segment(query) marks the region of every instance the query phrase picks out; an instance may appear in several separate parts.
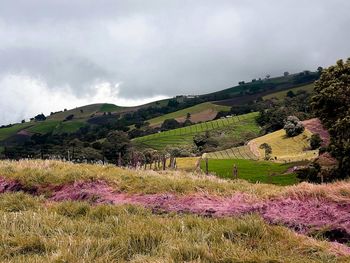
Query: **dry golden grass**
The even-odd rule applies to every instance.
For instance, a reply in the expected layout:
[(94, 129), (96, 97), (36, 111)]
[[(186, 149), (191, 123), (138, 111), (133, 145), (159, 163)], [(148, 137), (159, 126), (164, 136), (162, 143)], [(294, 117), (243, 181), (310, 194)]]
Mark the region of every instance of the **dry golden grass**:
[(116, 190), (132, 193), (142, 193), (146, 194), (170, 192), (171, 193), (186, 194), (198, 192), (224, 196), (231, 195), (238, 191), (243, 192), (262, 197), (269, 196), (280, 192), (282, 188), (278, 186), (263, 184), (251, 184), (244, 180), (230, 181), (220, 179), (215, 176), (208, 176), (201, 173), (190, 173), (179, 170), (175, 171), (168, 170), (164, 171), (140, 170), (134, 170), (119, 168), (112, 165), (103, 166), (101, 165), (79, 164), (64, 163), (59, 161), (23, 160), (17, 162), (11, 161), (0, 161), (0, 175), (12, 179), (17, 179), (26, 186), (30, 187), (38, 185), (59, 185), (84, 180), (98, 179), (107, 181)]
[(134, 206), (117, 206), (108, 205), (92, 206), (86, 203), (74, 202), (55, 203), (50, 205), (44, 205), (43, 200), (21, 193), (3, 195), (0, 207), (0, 262), (145, 262), (287, 262), (299, 263), (310, 262), (348, 262), (349, 258), (345, 256), (341, 248), (336, 247), (325, 241), (320, 241), (297, 234), (283, 227), (267, 225), (261, 218), (255, 215), (251, 215), (238, 218), (207, 218), (190, 215), (154, 215), (148, 210)]
[(256, 148), (254, 152), (258, 151), (260, 155), (260, 158), (264, 158), (265, 155), (264, 150), (258, 147), (264, 143), (269, 144), (272, 148), (272, 152), (271, 157), (275, 159), (277, 157), (276, 161), (284, 162), (282, 161), (292, 162), (306, 160), (310, 160), (318, 157), (318, 150), (307, 150), (310, 144), (309, 140), (312, 134), (310, 131), (306, 130), (301, 134), (297, 136), (293, 137), (287, 137), (283, 129), (263, 136), (252, 140), (250, 144)]
[(318, 185), (307, 183), (301, 183), (297, 185), (293, 186), (286, 187), (282, 194), (283, 195), (298, 197), (302, 197), (309, 196), (314, 197), (322, 199), (326, 199), (338, 202), (350, 202), (350, 181), (349, 180), (345, 181), (341, 181), (333, 183)]

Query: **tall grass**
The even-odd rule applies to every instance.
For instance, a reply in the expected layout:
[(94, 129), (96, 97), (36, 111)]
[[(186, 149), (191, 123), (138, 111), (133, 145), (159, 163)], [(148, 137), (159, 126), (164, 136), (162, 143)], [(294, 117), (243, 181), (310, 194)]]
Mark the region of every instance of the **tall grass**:
[[(86, 203), (72, 202), (56, 203), (45, 205), (43, 200), (22, 194), (7, 194), (1, 197), (6, 201), (1, 203), (0, 216), (0, 262), (149, 262), (328, 262), (348, 262), (349, 258), (339, 255), (339, 251), (326, 242), (314, 240), (294, 233), (282, 227), (268, 225), (256, 215), (251, 215), (240, 218), (223, 218), (219, 219), (207, 218), (190, 215), (154, 215), (148, 210), (134, 206), (121, 206), (117, 207), (108, 205), (92, 206)], [(26, 205), (18, 208), (18, 198), (23, 199)]]
[(23, 160), (18, 162), (4, 161), (0, 161), (0, 176), (12, 179), (18, 180), (28, 188), (31, 188), (40, 185), (59, 185), (82, 180), (105, 180), (116, 190), (131, 193), (140, 193), (147, 194), (171, 192), (169, 193), (186, 194), (198, 192), (225, 196), (229, 196), (238, 191), (248, 193), (257, 196), (270, 196), (281, 192), (282, 188), (277, 186), (261, 184), (251, 184), (243, 180), (231, 181), (220, 179), (214, 176), (207, 176), (203, 174), (188, 173), (181, 171), (161, 171), (159, 172), (147, 170), (133, 170), (118, 168), (111, 165), (106, 166), (85, 164), (74, 164), (55, 161), (31, 161)]

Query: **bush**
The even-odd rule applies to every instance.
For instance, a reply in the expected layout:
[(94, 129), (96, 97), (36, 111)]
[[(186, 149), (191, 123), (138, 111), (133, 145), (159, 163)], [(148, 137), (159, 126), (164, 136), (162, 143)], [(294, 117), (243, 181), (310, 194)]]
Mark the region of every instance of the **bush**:
[(265, 143), (264, 143), (258, 148), (266, 150), (265, 151), (265, 160), (269, 160), (270, 158), (271, 153), (272, 155), (272, 148), (269, 144)]
[(300, 169), (296, 171), (297, 177), (299, 179), (302, 181), (312, 182), (316, 183), (320, 183), (321, 181), (319, 174), (321, 170), (321, 168), (319, 164), (317, 163), (313, 163), (308, 166), (304, 168)]
[(304, 131), (304, 127), (301, 121), (295, 116), (288, 116), (284, 123), (285, 123), (284, 128), (288, 137), (292, 137), (296, 136), (300, 134)]
[(313, 134), (311, 137), (310, 142), (310, 146), (312, 150), (314, 150), (320, 148), (323, 141), (322, 140), (319, 134)]
[(166, 119), (161, 126), (161, 128), (163, 131), (168, 130), (175, 129), (181, 127), (181, 125), (177, 120), (173, 119)]

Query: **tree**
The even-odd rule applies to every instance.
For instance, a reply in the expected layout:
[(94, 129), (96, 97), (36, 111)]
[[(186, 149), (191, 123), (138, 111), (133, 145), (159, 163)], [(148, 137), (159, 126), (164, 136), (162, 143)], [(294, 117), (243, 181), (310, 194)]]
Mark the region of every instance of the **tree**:
[(310, 139), (310, 146), (312, 150), (314, 150), (320, 148), (322, 143), (322, 140), (319, 134), (313, 134)]
[(168, 130), (175, 129), (181, 127), (181, 125), (177, 120), (173, 119), (166, 119), (161, 126), (161, 129), (164, 130)]
[(106, 139), (103, 143), (102, 146), (103, 153), (106, 158), (110, 161), (114, 163), (116, 162), (118, 154), (121, 153), (122, 157), (124, 157), (126, 152), (131, 146), (130, 140), (129, 139), (126, 133), (121, 131), (113, 131), (108, 133)]
[(262, 149), (266, 150), (265, 151), (265, 160), (269, 160), (270, 158), (271, 153), (272, 155), (272, 148), (269, 144), (265, 143), (261, 144), (259, 148)]
[(46, 119), (45, 115), (41, 113), (42, 114), (39, 114), (34, 117), (35, 121), (42, 121), (46, 120)]
[(304, 131), (304, 127), (301, 121), (295, 116), (288, 116), (286, 120), (285, 121), (284, 130), (286, 131), (286, 135), (289, 137), (293, 137), (298, 135), (302, 133)]
[(286, 95), (288, 96), (286, 97), (292, 98), (296, 96), (295, 93), (291, 90), (289, 90)]
[(335, 176), (339, 178), (349, 177), (350, 167), (350, 87), (350, 57), (345, 63), (341, 60), (337, 61), (336, 65), (335, 65), (323, 70), (319, 80), (315, 84), (315, 94), (312, 99), (312, 107), (316, 116), (320, 119), (329, 132), (331, 137), (329, 148), (330, 153), (338, 160), (338, 168)]
[(286, 78), (289, 74), (289, 72), (287, 71), (286, 72), (285, 70), (284, 75)]

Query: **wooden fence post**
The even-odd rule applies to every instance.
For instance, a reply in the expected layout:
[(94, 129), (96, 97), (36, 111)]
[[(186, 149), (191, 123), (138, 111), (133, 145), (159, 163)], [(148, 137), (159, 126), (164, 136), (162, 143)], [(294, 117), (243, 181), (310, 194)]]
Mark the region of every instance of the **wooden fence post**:
[(163, 161), (162, 159), (163, 163), (162, 166), (163, 164), (163, 170), (166, 170), (166, 157), (167, 156), (163, 155)]
[(208, 159), (209, 158), (205, 158), (206, 170), (206, 175), (210, 174), (209, 173)]
[(121, 152), (119, 152), (118, 155), (118, 166), (121, 167), (122, 163), (121, 156)]

